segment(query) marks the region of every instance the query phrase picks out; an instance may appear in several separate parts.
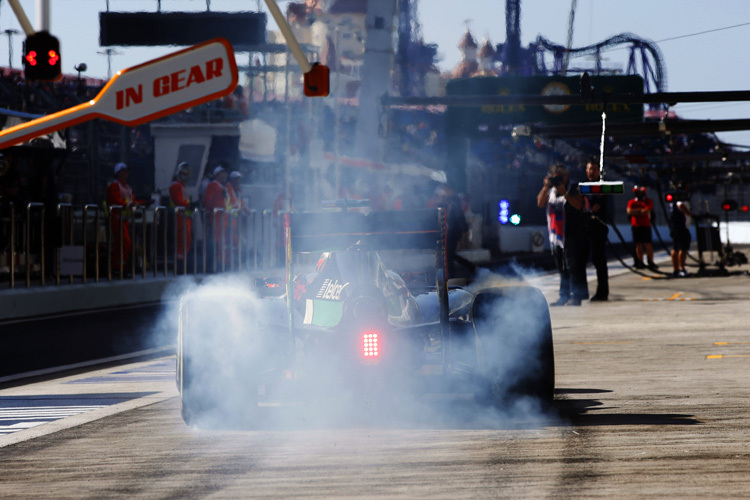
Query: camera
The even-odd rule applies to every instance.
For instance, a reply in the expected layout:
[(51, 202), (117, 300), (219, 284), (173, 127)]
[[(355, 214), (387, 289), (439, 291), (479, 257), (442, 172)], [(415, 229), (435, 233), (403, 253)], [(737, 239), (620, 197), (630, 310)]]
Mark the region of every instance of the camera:
[(554, 187), (558, 187), (563, 185), (564, 181), (564, 180), (563, 176), (559, 174), (555, 174), (550, 177), (551, 182)]

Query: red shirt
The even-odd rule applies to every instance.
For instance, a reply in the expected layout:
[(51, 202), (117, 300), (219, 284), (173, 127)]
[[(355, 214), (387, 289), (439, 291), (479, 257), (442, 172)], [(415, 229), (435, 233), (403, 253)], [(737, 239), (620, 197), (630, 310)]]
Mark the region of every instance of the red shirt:
[(129, 185), (121, 183), (121, 182), (115, 179), (108, 186), (106, 190), (106, 201), (107, 207), (118, 206), (123, 207), (123, 210), (130, 208), (135, 202), (132, 190)]
[(633, 199), (628, 202), (627, 209), (646, 209), (646, 213), (639, 215), (631, 215), (631, 225), (634, 227), (650, 227), (650, 214), (653, 209), (653, 201), (649, 198), (642, 199), (644, 200)]
[(204, 204), (207, 209), (211, 211), (217, 208), (227, 211), (232, 208), (229, 197), (229, 194), (227, 188), (216, 180), (215, 180), (208, 185), (204, 198)]
[(169, 190), (170, 200), (173, 205), (177, 207), (183, 207), (187, 208), (190, 204), (190, 200), (188, 194), (185, 184), (180, 180), (176, 180), (170, 185)]

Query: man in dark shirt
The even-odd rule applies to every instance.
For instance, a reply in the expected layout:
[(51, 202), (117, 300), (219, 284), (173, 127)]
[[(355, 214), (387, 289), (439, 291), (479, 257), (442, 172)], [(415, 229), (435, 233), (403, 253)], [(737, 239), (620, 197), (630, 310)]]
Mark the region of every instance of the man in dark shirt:
[[(608, 197), (601, 195), (587, 195), (590, 209), (590, 216), (587, 230), (591, 248), (592, 262), (596, 270), (597, 278), (597, 289), (590, 301), (607, 301), (609, 293), (607, 260), (606, 255), (606, 246), (608, 230)], [(599, 166), (594, 160), (587, 162), (586, 173), (588, 181), (593, 182), (601, 180)]]
[[(588, 288), (586, 276), (586, 265), (590, 251), (597, 274), (597, 289), (595, 294), (590, 300), (595, 302), (608, 300), (609, 291), (608, 280), (608, 273), (605, 249), (608, 231), (607, 218), (607, 196), (595, 195), (581, 195), (577, 185), (566, 196), (566, 259), (570, 268), (572, 300), (568, 303), (579, 306), (581, 301), (589, 298)], [(588, 182), (595, 182), (600, 180), (599, 167), (596, 161), (592, 159), (587, 163), (586, 174)]]

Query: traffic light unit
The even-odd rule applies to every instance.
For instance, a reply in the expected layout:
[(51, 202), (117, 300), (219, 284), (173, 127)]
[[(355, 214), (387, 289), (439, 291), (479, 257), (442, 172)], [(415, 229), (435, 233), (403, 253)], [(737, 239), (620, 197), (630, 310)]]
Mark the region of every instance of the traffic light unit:
[(40, 31), (28, 36), (24, 42), (23, 61), (25, 76), (27, 80), (33, 80), (54, 81), (60, 79), (61, 75), (61, 68), (60, 45), (58, 39), (50, 34), (46, 31)]

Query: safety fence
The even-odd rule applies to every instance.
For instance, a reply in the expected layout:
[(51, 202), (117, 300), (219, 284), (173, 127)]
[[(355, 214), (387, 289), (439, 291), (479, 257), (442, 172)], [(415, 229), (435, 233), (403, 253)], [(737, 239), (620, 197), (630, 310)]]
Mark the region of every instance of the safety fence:
[(40, 203), (29, 203), (20, 207), (8, 203), (0, 209), (0, 285), (15, 288), (25, 281), (25, 287), (121, 280), (130, 280), (183, 275), (219, 273), (276, 268), (284, 263), (284, 213), (216, 209), (212, 211), (202, 209), (190, 210), (183, 208), (169, 209), (163, 206), (126, 208), (112, 205), (107, 210), (93, 204), (77, 207), (63, 203), (51, 207)]

